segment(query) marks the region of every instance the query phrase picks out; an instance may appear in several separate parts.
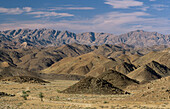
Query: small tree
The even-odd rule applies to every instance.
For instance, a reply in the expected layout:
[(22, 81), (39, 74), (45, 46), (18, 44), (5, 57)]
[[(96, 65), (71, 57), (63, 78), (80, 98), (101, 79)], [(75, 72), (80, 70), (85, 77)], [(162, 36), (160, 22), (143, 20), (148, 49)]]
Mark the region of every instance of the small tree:
[(22, 91), (22, 93), (21, 97), (25, 98), (23, 99), (26, 100), (27, 100), (27, 98), (29, 95), (24, 91)]
[(40, 91), (39, 96), (41, 100), (42, 102), (43, 100), (43, 98), (44, 96), (42, 92), (41, 93)]

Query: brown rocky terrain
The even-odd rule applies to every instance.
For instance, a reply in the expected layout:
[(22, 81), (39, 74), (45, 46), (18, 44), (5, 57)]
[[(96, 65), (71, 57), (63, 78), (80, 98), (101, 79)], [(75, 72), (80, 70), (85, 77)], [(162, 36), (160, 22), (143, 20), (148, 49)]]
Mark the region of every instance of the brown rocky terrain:
[(113, 69), (121, 73), (126, 75), (127, 74), (135, 70), (136, 68), (137, 70), (136, 66), (135, 66), (132, 64), (130, 64), (126, 62), (123, 62), (119, 64), (114, 67)]
[(153, 61), (149, 63), (140, 67), (139, 67), (133, 71), (126, 75), (129, 77), (137, 80), (141, 82), (155, 80), (153, 79), (158, 79), (163, 77), (170, 76), (170, 70), (167, 66), (157, 63), (159, 62)]
[(117, 62), (107, 58), (101, 55), (96, 55), (96, 54), (91, 52), (77, 57), (71, 57), (65, 58), (58, 62), (57, 62), (50, 67), (46, 69), (42, 70), (42, 73), (48, 73), (65, 74), (73, 74), (80, 75), (85, 76), (83, 75), (90, 76), (95, 76), (95, 77), (102, 73), (110, 68), (111, 68), (117, 64)]
[(90, 77), (87, 77), (81, 80), (77, 83), (62, 91), (60, 92), (64, 93), (77, 94), (123, 94), (126, 93), (122, 90), (116, 87), (115, 87), (110, 83), (105, 80), (98, 78), (92, 77), (88, 76)]
[[(142, 49), (138, 49), (133, 47), (126, 44), (112, 45), (106, 44), (99, 46), (90, 46), (73, 43), (74, 44), (68, 45), (68, 44), (58, 47), (37, 48), (21, 49), (1, 49), (0, 56), (0, 77), (9, 76), (30, 76), (39, 77), (47, 79), (60, 79), (60, 78), (68, 80), (68, 79), (75, 80), (79, 80), (85, 76), (92, 76), (96, 77), (111, 68), (121, 73), (126, 75), (136, 70), (138, 73), (137, 74), (133, 73), (135, 75), (142, 74), (138, 72), (145, 72), (142, 75), (149, 71), (153, 71), (158, 75), (150, 78), (157, 78), (167, 76), (169, 75), (169, 49), (164, 49), (166, 50), (161, 51), (164, 47), (161, 46), (156, 48), (151, 52), (146, 55), (142, 53), (146, 53), (152, 50), (151, 48), (147, 50), (142, 51)], [(139, 67), (147, 65), (147, 68)], [(152, 70), (147, 70), (148, 66)], [(135, 78), (131, 77), (136, 80), (136, 75)], [(149, 73), (149, 75), (151, 74), (153, 73)], [(144, 77), (148, 78), (147, 76)]]
[[(58, 47), (50, 47), (42, 48), (44, 47), (39, 48), (35, 48), (13, 49), (0, 49), (0, 61), (3, 62), (8, 62), (11, 66), (15, 66), (26, 69), (30, 71), (39, 71), (49, 67), (56, 62), (57, 62), (66, 57), (76, 57), (87, 53), (92, 52), (99, 55), (102, 55), (111, 59), (115, 60), (120, 63), (126, 62), (132, 65), (135, 60), (137, 63), (137, 59), (142, 56), (146, 53), (153, 50), (151, 48), (144, 51), (141, 51), (146, 48), (140, 49), (135, 48), (132, 46), (130, 46), (126, 44), (112, 45), (106, 44), (99, 46), (90, 46), (73, 43), (73, 44), (68, 45), (68, 44)], [(162, 47), (157, 47), (156, 50), (164, 49)]]
[(148, 63), (152, 62), (153, 60), (161, 64), (166, 65), (169, 69), (170, 67), (170, 57), (169, 59), (170, 55), (170, 48), (165, 49), (167, 50), (157, 51), (153, 51), (137, 59), (132, 63), (137, 66), (141, 66)]
[(38, 77), (38, 74), (34, 72), (29, 71), (25, 69), (16, 67), (17, 66), (10, 66), (7, 62), (3, 62), (1, 63), (0, 64), (0, 76), (3, 77), (18, 76), (29, 76)]
[[(170, 35), (165, 35), (154, 32), (148, 32), (140, 30), (133, 31), (122, 35), (116, 35), (105, 33), (101, 33), (89, 32), (76, 34), (71, 32), (46, 29), (37, 29), (33, 30), (27, 29), (21, 29), (17, 30), (0, 31), (0, 88), (2, 92), (0, 92), (0, 108), (4, 109), (7, 108), (39, 108), (47, 108), (78, 109), (93, 109), (108, 108), (112, 109), (119, 108), (130, 109), (137, 108), (170, 108), (169, 99), (170, 101), (170, 77), (170, 48), (168, 48), (170, 44)], [(24, 90), (29, 90), (29, 95), (28, 100), (23, 100), (20, 93)], [(44, 95), (44, 102), (41, 102), (37, 95), (42, 91)], [(31, 84), (33, 83), (41, 83), (39, 84)], [(9, 97), (13, 95), (17, 96)]]
[(23, 49), (11, 49), (13, 50), (7, 49), (1, 49), (0, 52), (0, 61), (4, 62), (4, 61), (9, 63), (11, 65), (26, 69), (30, 71), (36, 71), (41, 70), (50, 66), (56, 62), (66, 57), (73, 57), (78, 56), (82, 54), (88, 53), (88, 52), (92, 51), (90, 47), (85, 45), (75, 44), (71, 44), (73, 45), (64, 45), (60, 47), (53, 47), (41, 48)]
[(126, 75), (128, 76), (128, 77), (136, 80), (140, 82), (145, 82), (157, 79), (160, 79), (162, 77), (158, 74), (152, 69), (146, 65), (145, 65), (143, 66), (142, 66), (132, 72)]
[(105, 72), (98, 76), (98, 78), (100, 78), (107, 81), (108, 82), (112, 84), (114, 85), (112, 86), (119, 87), (117, 88), (123, 89), (130, 85), (134, 84), (138, 84), (139, 82), (132, 79), (131, 79), (125, 75), (122, 74), (116, 71), (112, 70), (109, 70)]
[[(13, 61), (13, 60), (10, 56), (6, 50), (1, 49), (0, 52), (0, 62), (8, 62), (6, 63), (12, 66), (16, 66)], [(1, 66), (3, 66), (2, 63)]]
[(163, 77), (170, 76), (170, 70), (167, 66), (157, 63), (159, 62), (153, 61), (147, 64), (147, 65), (155, 71), (155, 72)]

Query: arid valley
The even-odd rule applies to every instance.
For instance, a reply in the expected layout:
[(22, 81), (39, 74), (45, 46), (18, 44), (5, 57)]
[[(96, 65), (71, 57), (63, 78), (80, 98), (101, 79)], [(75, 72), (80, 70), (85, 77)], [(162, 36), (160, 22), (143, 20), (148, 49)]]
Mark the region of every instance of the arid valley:
[(9, 30), (0, 32), (0, 108), (3, 109), (165, 109), (170, 108), (170, 50), (169, 46), (170, 44), (169, 35), (165, 35), (154, 32), (146, 32), (142, 30), (131, 31), (131, 32), (124, 34), (118, 36), (104, 33), (91, 33), (93, 32), (77, 34), (66, 31), (58, 31), (47, 29), (34, 30), (24, 29), (20, 29), (18, 30)]

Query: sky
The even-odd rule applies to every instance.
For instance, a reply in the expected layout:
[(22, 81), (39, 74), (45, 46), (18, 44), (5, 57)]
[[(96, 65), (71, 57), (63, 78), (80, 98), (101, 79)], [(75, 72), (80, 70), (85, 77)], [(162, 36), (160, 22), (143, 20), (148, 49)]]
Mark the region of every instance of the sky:
[(63, 31), (66, 30), (77, 33), (88, 32), (100, 32), (116, 34), (120, 34), (135, 30), (154, 31), (164, 34), (170, 34), (170, 0), (0, 0), (0, 31), (12, 29), (26, 28), (33, 29), (39, 29), (43, 28), (59, 30)]

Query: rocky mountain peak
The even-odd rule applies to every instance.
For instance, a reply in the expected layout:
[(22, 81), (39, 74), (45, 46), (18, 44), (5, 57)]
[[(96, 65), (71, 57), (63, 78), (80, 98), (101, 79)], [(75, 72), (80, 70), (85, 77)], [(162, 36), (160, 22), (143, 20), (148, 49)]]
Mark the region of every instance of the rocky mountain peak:
[[(11, 30), (1, 31), (0, 38), (0, 42), (2, 42), (0, 45), (2, 47), (9, 46), (17, 48), (22, 48), (21, 45), (24, 41), (25, 43), (26, 41), (27, 45), (31, 45), (39, 47), (39, 46), (43, 47), (51, 45), (59, 45), (75, 43), (90, 45), (94, 45), (113, 44), (122, 44), (122, 43), (134, 46), (143, 47), (151, 46), (156, 45), (170, 45), (170, 35), (166, 35), (160, 34), (156, 32), (146, 32), (143, 30), (139, 30), (131, 31), (131, 32), (119, 35), (116, 35), (107, 33), (103, 33), (87, 32), (78, 34), (71, 32), (67, 31), (62, 31), (50, 29), (41, 28), (43, 29), (33, 29), (35, 30), (27, 29), (23, 29)], [(15, 43), (15, 46), (12, 44)]]

